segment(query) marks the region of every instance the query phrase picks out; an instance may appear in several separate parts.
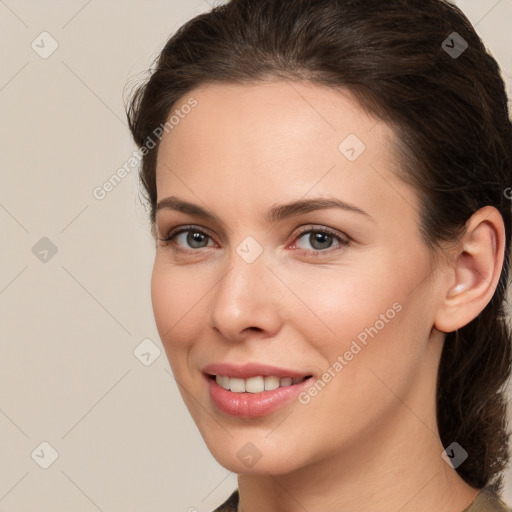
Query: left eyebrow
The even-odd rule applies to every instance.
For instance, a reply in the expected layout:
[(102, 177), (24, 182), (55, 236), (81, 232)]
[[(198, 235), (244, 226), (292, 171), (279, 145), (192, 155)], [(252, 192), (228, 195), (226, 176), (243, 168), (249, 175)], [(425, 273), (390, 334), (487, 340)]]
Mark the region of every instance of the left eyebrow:
[[(305, 214), (316, 210), (337, 208), (356, 213), (365, 216), (370, 220), (375, 220), (366, 212), (353, 204), (337, 199), (333, 198), (325, 199), (320, 197), (315, 199), (303, 199), (280, 205), (275, 205), (266, 213), (265, 218), (269, 224), (275, 223), (291, 216)], [(163, 199), (156, 205), (155, 211), (166, 209), (179, 211), (211, 220), (220, 221), (219, 217), (198, 205), (171, 196)]]
[(314, 199), (300, 200), (281, 205), (276, 205), (270, 209), (266, 215), (267, 222), (271, 223), (278, 222), (290, 216), (304, 214), (313, 211), (323, 209), (338, 208), (366, 216), (370, 220), (374, 219), (366, 212), (353, 204), (333, 198), (328, 199), (318, 198)]

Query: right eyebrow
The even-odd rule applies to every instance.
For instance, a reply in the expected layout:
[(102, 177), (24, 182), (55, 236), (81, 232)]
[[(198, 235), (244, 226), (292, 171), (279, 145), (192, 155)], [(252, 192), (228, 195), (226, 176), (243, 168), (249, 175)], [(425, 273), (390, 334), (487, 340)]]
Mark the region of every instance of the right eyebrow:
[(213, 213), (208, 211), (200, 206), (186, 201), (181, 200), (173, 196), (165, 198), (158, 202), (155, 209), (155, 213), (161, 210), (174, 210), (193, 215), (206, 219), (221, 223), (221, 219)]

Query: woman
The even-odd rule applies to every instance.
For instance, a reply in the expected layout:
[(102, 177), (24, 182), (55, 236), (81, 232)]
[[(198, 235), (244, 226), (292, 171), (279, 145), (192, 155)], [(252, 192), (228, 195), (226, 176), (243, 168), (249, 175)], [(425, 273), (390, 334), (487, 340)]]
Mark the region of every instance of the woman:
[(141, 178), (149, 205), (156, 252), (152, 281), (152, 299), (156, 323), (180, 392), (210, 451), (220, 464), (238, 474), (238, 488), (217, 511), (412, 511), (465, 512), (511, 510), (498, 498), (509, 454), (504, 387), (511, 368), (510, 332), (505, 317), (511, 222), (508, 188), (512, 182), (512, 131), (503, 81), (496, 63), (460, 10), (444, 0), (234, 0), (186, 23), (166, 44), (148, 81), (133, 94), (128, 111), (131, 132), (143, 155)]

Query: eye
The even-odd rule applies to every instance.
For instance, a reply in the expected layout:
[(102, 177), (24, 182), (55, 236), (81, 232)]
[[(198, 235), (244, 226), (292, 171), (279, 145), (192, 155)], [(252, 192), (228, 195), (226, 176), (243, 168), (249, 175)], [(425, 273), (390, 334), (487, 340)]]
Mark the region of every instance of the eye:
[[(298, 234), (292, 247), (312, 255), (324, 254), (333, 250), (341, 249), (350, 244), (350, 239), (346, 236), (338, 233), (326, 227), (320, 228), (307, 228)], [(174, 250), (178, 252), (195, 252), (195, 250), (215, 246), (215, 244), (210, 236), (201, 229), (194, 226), (184, 226), (171, 231), (166, 238), (159, 238), (163, 245), (172, 245)]]
[[(296, 239), (294, 246), (300, 249), (305, 249), (310, 251), (308, 252), (332, 252), (325, 250), (332, 247), (349, 245), (349, 238), (342, 236), (329, 229), (324, 227), (325, 228), (312, 228), (302, 231)], [(308, 250), (312, 247), (313, 251)]]
[(212, 242), (211, 237), (200, 229), (190, 226), (186, 226), (170, 232), (166, 238), (161, 238), (159, 239), (164, 245), (173, 244), (178, 251), (181, 250), (187, 251), (188, 250), (199, 249), (213, 246), (213, 243), (209, 246), (207, 242)]

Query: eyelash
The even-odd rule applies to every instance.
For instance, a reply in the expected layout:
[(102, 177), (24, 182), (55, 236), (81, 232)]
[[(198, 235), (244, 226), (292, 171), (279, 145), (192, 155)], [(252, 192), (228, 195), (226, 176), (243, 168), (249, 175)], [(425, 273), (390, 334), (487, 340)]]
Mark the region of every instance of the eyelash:
[[(351, 240), (345, 235), (341, 236), (331, 229), (326, 227), (320, 228), (306, 228), (302, 230), (295, 236), (294, 241), (307, 234), (314, 233), (320, 233), (329, 235), (336, 239), (338, 243), (334, 248), (331, 247), (324, 250), (310, 250), (298, 249), (299, 253), (308, 255), (319, 256), (339, 250), (351, 245)], [(193, 225), (189, 225), (171, 231), (166, 238), (159, 238), (163, 246), (173, 246), (173, 250), (179, 253), (185, 253), (189, 254), (205, 248), (189, 249), (184, 249), (178, 246), (175, 242), (176, 237), (179, 235), (190, 231), (199, 233), (208, 237), (211, 239), (211, 236), (201, 229)]]

